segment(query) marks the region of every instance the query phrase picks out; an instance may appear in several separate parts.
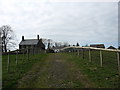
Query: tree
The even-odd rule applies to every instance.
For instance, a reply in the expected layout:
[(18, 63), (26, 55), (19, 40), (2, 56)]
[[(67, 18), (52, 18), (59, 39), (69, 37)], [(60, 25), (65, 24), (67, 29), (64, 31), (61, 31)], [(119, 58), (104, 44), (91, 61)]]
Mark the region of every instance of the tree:
[(55, 47), (61, 47), (62, 45), (62, 43), (60, 42), (55, 42)]
[(10, 26), (6, 25), (5, 25), (1, 27), (0, 28), (0, 36), (2, 39), (2, 52), (7, 52), (7, 49), (8, 51), (11, 47), (15, 47), (16, 43), (14, 41), (15, 35), (13, 31)]
[(69, 43), (67, 42), (63, 42), (63, 47), (65, 47), (69, 46)]
[(86, 44), (85, 47), (88, 47), (88, 44)]
[(52, 48), (53, 44), (53, 40), (52, 39), (48, 39), (48, 49)]
[(46, 39), (42, 39), (42, 41), (45, 46), (45, 48), (47, 48), (48, 40)]
[(77, 43), (76, 46), (79, 46), (79, 43)]

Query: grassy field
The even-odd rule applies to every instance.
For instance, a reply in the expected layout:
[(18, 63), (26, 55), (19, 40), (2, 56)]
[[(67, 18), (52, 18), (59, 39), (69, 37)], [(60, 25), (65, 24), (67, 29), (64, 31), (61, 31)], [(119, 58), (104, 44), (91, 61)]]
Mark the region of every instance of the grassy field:
[(2, 87), (2, 55), (0, 55), (0, 90)]
[(97, 51), (92, 51), (92, 62), (89, 62), (88, 55), (89, 55), (87, 50), (86, 52), (85, 50), (85, 59), (82, 58), (82, 52), (79, 57), (78, 55), (77, 57), (77, 53), (73, 55), (72, 53), (67, 54), (63, 54), (68, 57), (68, 61), (69, 60), (76, 64), (76, 68), (80, 68), (83, 73), (88, 76), (91, 81), (94, 82), (97, 88), (120, 88), (120, 76), (118, 75), (118, 71), (117, 62), (116, 53), (114, 52), (108, 52), (104, 51), (103, 54), (103, 67), (100, 67), (100, 61), (99, 52)]
[[(62, 73), (64, 70), (61, 68), (67, 65), (67, 64), (71, 64), (67, 66), (71, 66), (71, 67), (69, 67), (67, 72), (67, 68), (66, 68), (66, 74), (63, 74), (64, 75), (66, 76), (67, 74), (70, 75), (71, 78), (73, 78), (73, 82), (76, 76), (78, 75), (79, 76), (79, 74), (77, 74), (77, 71), (76, 71), (76, 75), (72, 74), (71, 73), (74, 72), (74, 70), (77, 70), (79, 71), (84, 75), (90, 80), (90, 82), (93, 82), (94, 85), (93, 86), (97, 88), (120, 88), (120, 76), (118, 75), (117, 59), (116, 56), (117, 56), (115, 52), (107, 52), (105, 51), (103, 52), (103, 67), (100, 67), (100, 57), (99, 57), (99, 52), (98, 51), (91, 51), (92, 53), (91, 53), (91, 56), (92, 56), (92, 62), (89, 62), (89, 58), (88, 57), (89, 54), (88, 54), (88, 51), (85, 51), (85, 58), (83, 59), (82, 56), (84, 54), (80, 53), (79, 57), (76, 52), (74, 55), (72, 53), (58, 53), (58, 54), (37, 54), (33, 56), (33, 55), (30, 55), (29, 60), (28, 60), (27, 55), (18, 55), (18, 65), (16, 65), (16, 60), (15, 57), (16, 57), (16, 55), (10, 55), (10, 69), (9, 72), (7, 72), (7, 59), (8, 58), (7, 55), (5, 55), (2, 57), (2, 75), (3, 75), (2, 80), (3, 80), (3, 88), (14, 88), (17, 87), (18, 81), (21, 80), (22, 77), (26, 77), (26, 79), (29, 78), (27, 76), (29, 76), (29, 75), (26, 75), (27, 72), (31, 71), (33, 67), (33, 72), (37, 71), (38, 68), (38, 70), (40, 73), (36, 72), (35, 75), (37, 75), (36, 73), (38, 73), (38, 76), (39, 76), (39, 73), (41, 77), (46, 77), (42, 79), (43, 78), (37, 79), (38, 77), (34, 77), (34, 74), (32, 75), (33, 76), (33, 78), (36, 78), (36, 80), (38, 80), (38, 82), (40, 82), (37, 87), (41, 87), (39, 85), (46, 85), (46, 83), (48, 83), (48, 82), (45, 83), (45, 81), (44, 80), (46, 80), (46, 81), (48, 80), (49, 81), (50, 78), (47, 77), (47, 76), (50, 76), (48, 75), (46, 76), (44, 74), (49, 73), (50, 75), (55, 73), (56, 76), (56, 80), (58, 80), (59, 75), (62, 75)], [(69, 71), (70, 68), (74, 68), (72, 69), (73, 71), (70, 73), (69, 74), (67, 73)], [(32, 66), (35, 66), (36, 65), (37, 69)], [(61, 74), (59, 74), (59, 70), (61, 71)], [(33, 85), (33, 83), (32, 82), (30, 82), (31, 84), (30, 85)], [(63, 64), (61, 64), (62, 62), (61, 61), (65, 61), (65, 62), (63, 62)], [(40, 67), (42, 70), (39, 70), (39, 68), (38, 67)], [(40, 74), (41, 72), (43, 72), (43, 74)], [(82, 87), (81, 85), (83, 84), (80, 84), (80, 87)], [(48, 56), (52, 58), (48, 58)], [(38, 66), (36, 64), (39, 63)], [(51, 80), (50, 80), (50, 84), (51, 84)], [(44, 83), (41, 83), (42, 82), (44, 81)], [(59, 78), (61, 80), (62, 78)], [(60, 61), (58, 61), (59, 59)], [(43, 76), (41, 76), (41, 75), (43, 75)], [(54, 78), (52, 78), (54, 80)], [(84, 81), (84, 80), (81, 80)], [(66, 62), (66, 64), (65, 63)], [(77, 81), (77, 79), (76, 80)]]
[(18, 55), (18, 63), (16, 66), (16, 55), (10, 55), (10, 68), (8, 73), (7, 68), (7, 60), (8, 56), (7, 55), (3, 55), (2, 58), (2, 77), (3, 75), (2, 80), (2, 87), (5, 88), (13, 88), (13, 87), (15, 88), (19, 80), (24, 75), (31, 69), (34, 64), (38, 62), (42, 64), (43, 60), (47, 57), (48, 54), (35, 54), (37, 55), (32, 56), (34, 55), (29, 55), (30, 56), (28, 61), (27, 56), (27, 55)]

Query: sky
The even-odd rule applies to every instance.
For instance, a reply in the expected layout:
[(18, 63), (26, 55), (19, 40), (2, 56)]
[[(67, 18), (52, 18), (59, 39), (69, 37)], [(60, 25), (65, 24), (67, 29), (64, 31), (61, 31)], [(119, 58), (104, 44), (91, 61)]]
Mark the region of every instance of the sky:
[(67, 2), (63, 1), (62, 2), (53, 0), (25, 0), (0, 0), (0, 26), (5, 25), (10, 25), (12, 28), (17, 37), (17, 43), (19, 44), (23, 36), (27, 39), (33, 39), (37, 38), (38, 33), (40, 36), (40, 38), (44, 38), (51, 39), (54, 41), (61, 42), (67, 42), (73, 45), (74, 44), (78, 43), (82, 46), (88, 44), (88, 45), (93, 44), (98, 44), (103, 43), (107, 47), (112, 45), (113, 46), (118, 47), (118, 3), (116, 2), (79, 2), (71, 1), (73, 2), (65, 1)]

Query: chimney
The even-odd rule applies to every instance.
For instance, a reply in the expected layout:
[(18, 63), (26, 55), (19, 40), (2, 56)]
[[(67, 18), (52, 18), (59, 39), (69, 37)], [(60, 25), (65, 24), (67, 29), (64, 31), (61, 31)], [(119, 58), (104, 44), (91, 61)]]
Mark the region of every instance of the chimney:
[(37, 39), (39, 40), (39, 35), (37, 35)]
[(24, 41), (24, 36), (22, 36), (22, 41)]

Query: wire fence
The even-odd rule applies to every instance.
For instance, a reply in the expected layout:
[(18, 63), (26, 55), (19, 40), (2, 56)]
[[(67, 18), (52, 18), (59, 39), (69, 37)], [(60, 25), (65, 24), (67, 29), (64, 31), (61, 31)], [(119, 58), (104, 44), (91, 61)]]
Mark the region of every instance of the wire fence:
[(106, 49), (100, 48), (86, 47), (66, 47), (61, 50), (61, 51), (69, 53), (73, 53), (73, 54), (78, 56), (82, 58), (83, 59), (89, 60), (89, 62), (93, 62), (100, 66), (101, 67), (106, 69), (113, 73), (113, 72), (117, 73), (116, 72), (120, 75), (120, 50), (114, 49)]
[(14, 51), (10, 51), (6, 53), (5, 54), (5, 59), (7, 60), (7, 64), (5, 61), (6, 64), (4, 64), (4, 60), (3, 63), (4, 65), (8, 65), (6, 67), (6, 69), (8, 73), (13, 72), (15, 71), (16, 65), (17, 67), (20, 63), (20, 66), (22, 64), (26, 64), (26, 62), (30, 62), (31, 60), (35, 60), (39, 58), (36, 58), (36, 54), (37, 55), (41, 53), (44, 53), (46, 51), (42, 50), (41, 50), (37, 48), (27, 48), (25, 49), (19, 49)]

